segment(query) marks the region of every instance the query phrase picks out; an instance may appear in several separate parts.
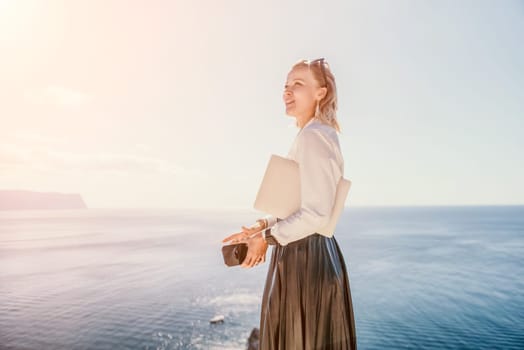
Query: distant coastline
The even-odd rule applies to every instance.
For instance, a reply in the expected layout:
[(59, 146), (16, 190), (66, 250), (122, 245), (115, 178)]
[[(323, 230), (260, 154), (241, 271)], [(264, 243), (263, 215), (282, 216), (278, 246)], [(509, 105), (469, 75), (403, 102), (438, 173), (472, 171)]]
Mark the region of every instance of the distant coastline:
[(87, 209), (87, 206), (80, 194), (75, 194), (52, 192), (40, 192), (25, 190), (0, 190), (0, 210), (39, 210), (62, 209)]

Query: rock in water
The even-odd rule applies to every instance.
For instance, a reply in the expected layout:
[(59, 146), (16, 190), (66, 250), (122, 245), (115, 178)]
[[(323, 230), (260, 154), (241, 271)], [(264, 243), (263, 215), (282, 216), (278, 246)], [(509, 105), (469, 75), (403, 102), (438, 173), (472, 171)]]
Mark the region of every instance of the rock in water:
[(224, 315), (218, 315), (214, 316), (214, 317), (210, 319), (210, 323), (220, 323), (224, 322)]
[(252, 331), (248, 339), (248, 345), (247, 350), (258, 350), (259, 348), (259, 329), (255, 327)]

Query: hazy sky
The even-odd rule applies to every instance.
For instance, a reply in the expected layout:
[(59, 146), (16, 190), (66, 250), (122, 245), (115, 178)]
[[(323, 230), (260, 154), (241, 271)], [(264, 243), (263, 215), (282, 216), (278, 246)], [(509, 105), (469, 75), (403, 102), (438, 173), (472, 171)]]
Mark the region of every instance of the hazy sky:
[(337, 80), (339, 104), (340, 140), (345, 161), (345, 176), (353, 182), (346, 205), (524, 204), (524, 1), (251, 1), (247, 0), (163, 1), (43, 1), (0, 0), (0, 188), (81, 193), (89, 207), (160, 207), (251, 208), (270, 154), (286, 155), (297, 132), (293, 117), (286, 116), (281, 96), (285, 79), (291, 65), (300, 58), (326, 57)]

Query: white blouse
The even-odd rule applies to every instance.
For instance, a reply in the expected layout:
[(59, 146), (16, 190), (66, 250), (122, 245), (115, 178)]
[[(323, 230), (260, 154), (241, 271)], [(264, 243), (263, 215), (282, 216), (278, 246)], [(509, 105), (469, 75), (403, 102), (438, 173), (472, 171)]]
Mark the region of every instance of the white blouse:
[(286, 245), (291, 242), (298, 240), (314, 233), (328, 224), (335, 199), (337, 184), (344, 171), (344, 163), (336, 130), (332, 127), (312, 117), (297, 134), (289, 152), (288, 157), (298, 162), (300, 175), (301, 189), (301, 208), (289, 216), (278, 221), (276, 217), (269, 215), (263, 217), (268, 220), (268, 227), (271, 227), (271, 233), (280, 245)]

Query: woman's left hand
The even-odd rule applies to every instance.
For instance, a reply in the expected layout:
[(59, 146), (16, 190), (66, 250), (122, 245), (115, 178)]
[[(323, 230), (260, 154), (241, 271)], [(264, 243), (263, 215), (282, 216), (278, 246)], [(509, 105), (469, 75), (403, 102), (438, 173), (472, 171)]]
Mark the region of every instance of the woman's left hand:
[(259, 233), (253, 237), (248, 239), (247, 238), (248, 251), (246, 257), (240, 267), (249, 268), (255, 266), (261, 263), (265, 262), (266, 251), (268, 247), (268, 245)]

